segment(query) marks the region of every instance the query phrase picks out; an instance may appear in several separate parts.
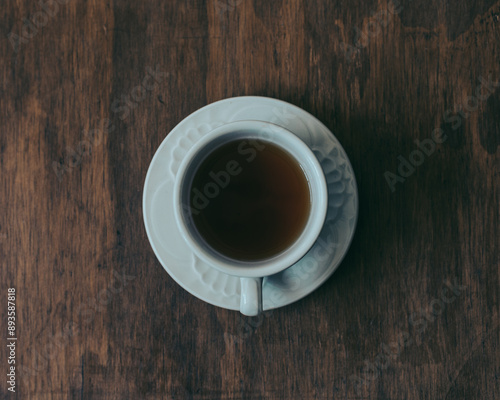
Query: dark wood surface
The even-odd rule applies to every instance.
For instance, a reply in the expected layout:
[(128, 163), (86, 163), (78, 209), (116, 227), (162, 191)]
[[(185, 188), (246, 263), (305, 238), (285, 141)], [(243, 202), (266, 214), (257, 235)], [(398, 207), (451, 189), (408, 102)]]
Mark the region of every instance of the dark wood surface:
[[(1, 5), (0, 75), (0, 208), (1, 309), (0, 396), (5, 399), (498, 399), (500, 395), (499, 285), (499, 204), (500, 86), (493, 84), (500, 81), (500, 2), (489, 0), (405, 1), (399, 4), (368, 1), (266, 1), (262, 0), (110, 1), (61, 0), (62, 4), (44, 9), (37, 1), (7, 0)], [(158, 263), (147, 239), (142, 218), (142, 189), (150, 159), (169, 131), (188, 114), (213, 101), (239, 95), (262, 95), (289, 101), (313, 114), (334, 132), (347, 151), (359, 182), (360, 220), (352, 247), (340, 268), (322, 287), (301, 301), (258, 318), (242, 318), (239, 313), (207, 305), (180, 288)], [(16, 288), (16, 393), (7, 392), (7, 288)], [(415, 142), (434, 137), (434, 151), (407, 177), (397, 177), (399, 164), (418, 148)], [(138, 89), (150, 69), (158, 70), (157, 81), (145, 80), (146, 91)]]

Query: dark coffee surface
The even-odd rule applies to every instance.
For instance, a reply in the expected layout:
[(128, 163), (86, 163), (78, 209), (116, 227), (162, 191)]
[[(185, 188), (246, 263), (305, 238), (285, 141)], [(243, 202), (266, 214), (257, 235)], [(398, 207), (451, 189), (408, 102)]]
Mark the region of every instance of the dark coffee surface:
[(216, 149), (202, 162), (193, 179), (190, 192), (190, 204), (194, 223), (199, 233), (212, 248), (224, 255), (239, 260), (258, 260), (267, 258), (277, 254), (289, 247), (298, 237), (306, 224), (310, 209), (310, 193), (307, 179), (300, 165), (285, 151), (273, 144), (268, 142), (241, 139), (227, 143)]

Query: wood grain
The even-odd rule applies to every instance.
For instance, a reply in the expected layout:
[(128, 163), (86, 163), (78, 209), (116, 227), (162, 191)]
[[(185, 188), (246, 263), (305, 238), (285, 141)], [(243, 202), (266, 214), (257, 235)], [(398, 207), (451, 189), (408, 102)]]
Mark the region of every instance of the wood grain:
[[(7, 287), (17, 288), (16, 394), (8, 393), (5, 378), (0, 386), (0, 397), (18, 399), (459, 399), (496, 399), (500, 394), (499, 263), (500, 86), (480, 87), (481, 80), (500, 81), (500, 2), (489, 0), (380, 2), (224, 0), (150, 1), (98, 1), (62, 0), (43, 8), (39, 3), (23, 0), (1, 4), (0, 181), (1, 337), (6, 345)], [(149, 162), (167, 133), (188, 114), (215, 100), (242, 95), (270, 96), (290, 102), (317, 116), (340, 139), (354, 166), (360, 193), (360, 218), (354, 242), (339, 270), (317, 291), (295, 304), (252, 319), (204, 303), (180, 288), (159, 265), (148, 242), (142, 220), (142, 189)], [(401, 156), (407, 161), (419, 142), (431, 138), (436, 127), (442, 129), (441, 140), (415, 171), (391, 190), (384, 175), (388, 171), (397, 174)], [(0, 371), (7, 373), (7, 351), (0, 351)], [(455, 282), (455, 296), (444, 284)], [(154, 82), (149, 77), (152, 70), (159, 71)], [(450, 302), (440, 301), (444, 289)]]

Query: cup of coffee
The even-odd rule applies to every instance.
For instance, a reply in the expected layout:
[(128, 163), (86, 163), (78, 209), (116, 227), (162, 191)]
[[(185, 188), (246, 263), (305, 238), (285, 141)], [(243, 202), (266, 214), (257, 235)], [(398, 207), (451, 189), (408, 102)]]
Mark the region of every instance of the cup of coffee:
[(327, 209), (327, 185), (322, 169), (316, 157), (306, 144), (294, 134), (282, 127), (266, 122), (249, 120), (229, 123), (216, 128), (194, 144), (180, 165), (174, 186), (174, 202), (176, 221), (182, 235), (195, 255), (212, 267), (224, 273), (240, 277), (241, 283), (240, 311), (247, 316), (257, 315), (262, 309), (262, 278), (282, 271), (291, 266), (306, 254), (316, 240), (323, 226)]

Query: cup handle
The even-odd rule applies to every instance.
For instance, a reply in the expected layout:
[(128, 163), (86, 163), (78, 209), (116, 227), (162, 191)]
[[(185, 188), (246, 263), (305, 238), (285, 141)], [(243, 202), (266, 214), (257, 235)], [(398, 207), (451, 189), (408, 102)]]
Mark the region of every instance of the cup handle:
[(241, 277), (240, 280), (241, 286), (240, 309), (241, 313), (247, 316), (257, 316), (262, 310), (262, 278), (251, 278)]

